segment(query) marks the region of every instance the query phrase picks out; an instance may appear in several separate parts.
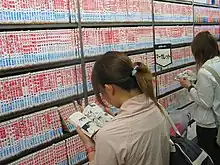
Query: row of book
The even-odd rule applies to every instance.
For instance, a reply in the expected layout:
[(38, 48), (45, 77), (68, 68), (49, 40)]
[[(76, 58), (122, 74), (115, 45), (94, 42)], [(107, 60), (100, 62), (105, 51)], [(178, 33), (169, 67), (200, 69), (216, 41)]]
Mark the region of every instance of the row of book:
[(45, 110), (35, 113), (17, 118), (15, 119), (0, 123), (0, 156), (0, 160), (13, 156), (25, 150), (35, 147), (39, 145), (50, 141), (63, 135), (63, 132), (61, 123), (57, 108), (51, 108), (46, 110)]
[[(4, 24), (7, 23), (61, 23), (78, 22), (78, 15), (77, 0), (34, 0), (30, 1), (20, 0), (19, 1), (13, 0), (10, 1), (6, 0), (2, 0), (0, 7), (0, 22)], [(91, 1), (87, 0), (79, 0), (80, 8), (80, 12), (82, 22), (109, 22), (148, 21), (152, 21), (152, 4), (151, 0), (95, 0)], [(155, 20), (158, 21), (186, 22), (192, 22), (193, 16), (193, 10), (192, 5), (186, 5), (174, 3), (160, 2), (154, 1), (155, 12), (156, 14)], [(197, 18), (196, 21), (209, 22), (219, 22), (219, 10), (215, 11), (214, 9), (208, 8), (203, 9), (199, 7), (196, 7), (195, 14)], [(216, 0), (208, 3), (210, 4), (219, 5), (219, 2)], [(201, 15), (205, 16), (200, 18), (200, 14)], [(211, 16), (208, 19), (207, 16)], [(199, 8), (202, 10), (197, 10)]]
[(173, 44), (188, 43), (192, 41), (193, 39), (193, 26), (156, 26), (155, 29), (155, 43), (158, 44), (166, 44), (168, 43)]
[(82, 72), (81, 65), (74, 65), (72, 66), (59, 68), (30, 73), (21, 75), (2, 78), (0, 80), (0, 115), (6, 114), (39, 105), (66, 98), (67, 97), (77, 95), (83, 93), (83, 89)]
[(175, 3), (171, 3), (155, 1), (154, 4), (154, 21), (163, 22), (193, 22), (193, 9), (192, 5), (186, 5)]
[[(41, 150), (34, 153), (26, 156), (10, 164), (11, 165), (76, 165), (76, 164), (86, 160), (87, 158), (87, 153), (84, 145), (80, 139), (78, 135), (76, 135), (53, 145)], [(88, 163), (83, 164), (88, 165)]]
[(195, 26), (194, 28), (194, 32), (196, 36), (199, 32), (204, 31), (209, 31), (216, 39), (220, 39), (220, 25), (215, 25), (217, 26)]
[[(0, 123), (0, 161), (20, 153), (21, 152), (38, 146), (42, 144), (47, 143), (64, 135), (69, 132), (74, 132), (77, 128), (67, 120), (73, 113), (77, 111), (81, 111), (83, 107), (77, 101), (73, 101), (73, 103), (71, 103), (57, 107), (54, 107), (27, 115), (7, 121)], [(70, 159), (69, 157), (70, 164), (74, 164), (79, 161), (81, 161), (80, 155), (82, 156), (80, 153), (83, 148), (76, 144), (81, 144), (82, 142), (77, 138), (72, 137), (72, 138), (66, 140), (66, 145)], [(74, 154), (75, 157), (79, 153), (78, 158), (70, 156)], [(64, 149), (62, 156), (66, 156)]]
[(192, 66), (188, 66), (190, 67), (183, 68), (173, 71), (157, 76), (157, 87), (158, 95), (161, 95), (171, 91), (178, 88), (179, 86), (180, 88), (180, 83), (177, 81), (175, 79), (178, 74), (182, 73), (186, 70), (190, 70), (194, 72), (195, 74), (196, 72), (196, 66), (194, 65)]
[(188, 104), (190, 101), (187, 89), (184, 89), (180, 90), (171, 94), (160, 99), (159, 98), (159, 102), (168, 112), (172, 112), (181, 107)]
[(8, 32), (0, 32), (0, 69), (4, 69), (16, 67), (23, 67), (29, 65), (33, 65), (37, 64), (53, 62), (67, 60), (72, 60), (80, 57), (79, 52), (79, 36), (78, 38), (79, 33), (77, 29), (64, 29), (60, 30), (49, 30), (27, 31), (22, 31), (16, 32), (18, 31)]
[(193, 39), (193, 31), (195, 32), (195, 35), (202, 31), (210, 31), (211, 34), (218, 39), (220, 38), (220, 30), (219, 25), (215, 25), (213, 26), (194, 26), (194, 30), (193, 30), (193, 26), (156, 26), (155, 29), (155, 43), (158, 44), (165, 44), (169, 43), (173, 44), (188, 43), (192, 41)]
[(0, 4), (0, 21), (2, 24), (9, 23), (58, 23), (69, 22), (70, 12), (70, 2), (73, 0), (33, 0), (29, 1), (23, 0), (15, 1), (17, 0), (2, 0)]
[(113, 28), (95, 28), (97, 29), (84, 28), (82, 31), (82, 35), (84, 47), (84, 55), (87, 56), (93, 56), (102, 54), (108, 51), (116, 50), (119, 51), (125, 51), (141, 49), (146, 48), (152, 48), (153, 46), (153, 29), (150, 25), (150, 27), (123, 27), (117, 28), (119, 27)]
[(198, 6), (195, 6), (194, 9), (195, 16), (194, 21), (197, 22), (203, 22), (201, 23), (205, 22), (203, 23), (209, 22), (207, 23), (211, 22), (220, 23), (220, 17), (219, 19), (220, 12), (219, 8), (210, 8)]
[(138, 21), (152, 21), (152, 4), (151, 0), (113, 0), (115, 1), (109, 0), (92, 0), (94, 1), (86, 0), (80, 0), (80, 6), (81, 18), (82, 22), (117, 22)]

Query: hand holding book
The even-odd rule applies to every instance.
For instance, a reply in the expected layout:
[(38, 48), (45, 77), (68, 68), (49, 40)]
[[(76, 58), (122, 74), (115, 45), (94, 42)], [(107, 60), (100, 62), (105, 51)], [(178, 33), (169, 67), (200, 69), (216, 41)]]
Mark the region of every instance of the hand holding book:
[(103, 111), (103, 109), (96, 104), (95, 103), (91, 103), (93, 104), (90, 104), (84, 109), (82, 113), (80, 112), (76, 112), (72, 114), (69, 118), (69, 122), (73, 124), (77, 127), (80, 127), (83, 132), (88, 136), (91, 138), (92, 138), (105, 123), (110, 121), (114, 118), (112, 116)]

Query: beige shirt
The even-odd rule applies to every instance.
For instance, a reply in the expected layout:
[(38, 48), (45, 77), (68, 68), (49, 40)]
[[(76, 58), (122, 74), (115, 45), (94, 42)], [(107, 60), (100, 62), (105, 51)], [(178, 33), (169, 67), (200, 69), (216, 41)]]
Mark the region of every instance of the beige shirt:
[(169, 165), (169, 157), (170, 153), (169, 142), (169, 133), (168, 124), (163, 116), (160, 111), (153, 102), (148, 99), (142, 94), (131, 99), (127, 101), (121, 106), (119, 114), (116, 116), (112, 122), (108, 123), (97, 133), (96, 138), (96, 146), (95, 159), (91, 164), (100, 165)]

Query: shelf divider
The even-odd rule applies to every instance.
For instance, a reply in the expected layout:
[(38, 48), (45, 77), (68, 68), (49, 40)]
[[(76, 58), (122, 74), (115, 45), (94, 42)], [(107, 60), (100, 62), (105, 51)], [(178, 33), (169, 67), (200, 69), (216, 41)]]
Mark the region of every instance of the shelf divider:
[(60, 29), (71, 29), (76, 28), (78, 27), (78, 23), (49, 23), (47, 24), (0, 24), (0, 31), (19, 31), (36, 30), (43, 30)]
[(75, 100), (79, 100), (83, 98), (83, 94), (78, 94), (80, 95), (71, 96), (58, 100), (49, 102), (41, 105), (39, 105), (32, 107), (24, 109), (19, 111), (15, 111), (4, 115), (0, 116), (0, 123), (3, 122), (26, 115), (28, 115), (32, 113), (41, 111), (49, 108), (63, 105), (73, 102)]
[(202, 3), (194, 2), (194, 6), (197, 6), (211, 8), (220, 8), (220, 6), (208, 4)]
[(191, 62), (186, 64), (185, 64), (174, 67), (168, 68), (169, 69), (165, 69), (161, 71), (156, 72), (155, 75), (158, 75), (156, 76), (160, 75), (173, 71), (178, 69), (183, 68), (197, 64), (195, 62)]
[(0, 70), (0, 78), (5, 77), (14, 76), (14, 75), (30, 73), (31, 72), (35, 72), (39, 71), (52, 69), (57, 68), (69, 66), (79, 64), (81, 63), (81, 60), (79, 59), (69, 59), (71, 60), (66, 60), (53, 62), (38, 64), (29, 65), (22, 67), (17, 67), (4, 69)]
[(180, 0), (155, 0), (153, 1), (162, 2), (167, 2), (172, 3), (183, 4), (192, 5), (192, 1)]

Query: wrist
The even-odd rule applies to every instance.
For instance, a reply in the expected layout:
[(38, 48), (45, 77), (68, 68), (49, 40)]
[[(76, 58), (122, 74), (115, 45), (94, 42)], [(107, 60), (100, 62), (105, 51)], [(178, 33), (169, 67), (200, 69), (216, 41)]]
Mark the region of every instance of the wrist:
[(92, 147), (86, 148), (87, 154), (89, 161), (90, 162), (92, 162), (95, 158), (95, 147), (91, 146)]
[(189, 93), (191, 89), (195, 87), (191, 84), (187, 89), (188, 89), (188, 91)]
[(87, 154), (90, 154), (95, 152), (95, 147), (93, 146), (89, 146), (91, 147), (86, 147), (86, 150)]

